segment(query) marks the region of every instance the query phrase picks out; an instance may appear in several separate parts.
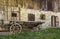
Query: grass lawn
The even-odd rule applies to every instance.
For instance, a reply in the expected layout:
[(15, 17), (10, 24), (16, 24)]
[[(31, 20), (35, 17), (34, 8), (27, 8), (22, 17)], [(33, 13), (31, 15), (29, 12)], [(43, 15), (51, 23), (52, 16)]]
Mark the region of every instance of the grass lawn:
[(0, 35), (0, 39), (60, 39), (60, 29), (58, 28), (55, 29), (54, 27), (54, 29), (52, 28), (49, 29), (37, 31), (27, 32), (25, 32), (12, 35)]

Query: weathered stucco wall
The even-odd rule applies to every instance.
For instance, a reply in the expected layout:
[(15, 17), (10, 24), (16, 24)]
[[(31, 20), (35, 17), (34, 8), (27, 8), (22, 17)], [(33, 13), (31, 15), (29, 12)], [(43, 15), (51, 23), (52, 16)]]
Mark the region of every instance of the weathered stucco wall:
[[(30, 14), (34, 14), (35, 15), (35, 21), (41, 21), (40, 16), (41, 14), (45, 14), (46, 15), (46, 20), (45, 21), (47, 21), (48, 19), (50, 19), (52, 12), (49, 11), (40, 11), (40, 10), (34, 10), (34, 9), (26, 9), (25, 8), (24, 9), (22, 8), (22, 11), (21, 11), (21, 20), (28, 21), (28, 15), (30, 13)], [(44, 20), (43, 21), (44, 21)]]
[[(19, 12), (20, 12), (18, 7), (9, 7), (4, 10), (6, 11), (3, 11), (3, 17), (4, 15), (3, 19), (4, 18), (3, 20), (7, 20), (12, 21), (10, 20), (14, 21), (13, 20), (19, 21), (20, 19), (19, 20), (20, 16), (19, 18), (20, 14)], [(16, 13), (17, 15), (17, 17), (12, 18), (14, 17), (12, 17), (12, 13)]]
[[(11, 21), (11, 20), (13, 21), (13, 20), (16, 20), (16, 21), (28, 21), (28, 14), (34, 14), (35, 15), (35, 21), (44, 21), (46, 23), (46, 25), (43, 26), (43, 27), (49, 27), (49, 26), (46, 26), (50, 24), (51, 25), (51, 17), (53, 14), (54, 16), (58, 16), (59, 19), (59, 27), (60, 27), (60, 12), (56, 12), (56, 11), (59, 11), (60, 8), (60, 1), (58, 1), (56, 0), (53, 2), (53, 11), (55, 11), (55, 12), (52, 12), (52, 11), (42, 11), (40, 10), (41, 6), (40, 6), (40, 3), (38, 3), (36, 1), (35, 2), (33, 2), (30, 0), (30, 1), (28, 1), (26, 0), (24, 1), (23, 8), (21, 8), (21, 6), (20, 6), (20, 2), (18, 2), (19, 5), (16, 7), (15, 4), (18, 4), (13, 0), (12, 1), (10, 0), (8, 1), (9, 3), (8, 3), (8, 7), (7, 7), (7, 0), (5, 1), (0, 0), (1, 3), (0, 4), (2, 3), (2, 5), (6, 5), (4, 7), (5, 10), (4, 11), (2, 6), (3, 15), (2, 16), (3, 16), (3, 20), (8, 20)], [(46, 17), (45, 17), (46, 19), (45, 20), (41, 20), (40, 17), (41, 14), (45, 14)], [(17, 17), (15, 17), (15, 18), (11, 17), (12, 12), (16, 13), (17, 14)], [(28, 7), (32, 7), (32, 9), (30, 9)], [(21, 11), (19, 11), (19, 8), (21, 8)], [(14, 6), (12, 7), (12, 6)], [(46, 22), (48, 22), (46, 23)], [(2, 2), (1, 2), (2, 1)], [(40, 1), (41, 2), (41, 1)], [(22, 3), (23, 3), (23, 2)], [(1, 6), (0, 6), (1, 7)], [(19, 12), (20, 12), (20, 13)], [(32, 18), (32, 17), (31, 17)], [(50, 21), (50, 22), (49, 21)], [(48, 23), (48, 24), (47, 24)]]
[[(60, 27), (60, 12), (56, 12), (48, 11), (42, 11), (31, 9), (23, 9), (22, 13), (21, 14), (21, 21), (28, 21), (28, 14), (31, 13), (29, 14), (34, 14), (35, 16), (35, 21), (44, 21), (46, 25), (43, 26), (44, 28), (49, 27), (51, 27), (51, 23), (52, 19), (51, 21), (51, 16), (57, 16), (59, 20), (59, 26), (56, 27)], [(46, 18), (45, 16), (46, 19), (45, 20), (41, 20), (40, 17), (41, 14), (45, 14)], [(31, 18), (32, 18), (32, 17), (31, 16)], [(48, 26), (47, 27), (47, 25), (48, 25)]]

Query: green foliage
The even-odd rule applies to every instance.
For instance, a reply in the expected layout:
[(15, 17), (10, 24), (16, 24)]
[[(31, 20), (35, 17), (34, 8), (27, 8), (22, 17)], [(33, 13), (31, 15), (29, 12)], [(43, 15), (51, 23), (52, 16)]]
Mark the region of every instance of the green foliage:
[(16, 34), (8, 35), (0, 35), (0, 39), (60, 39), (60, 29), (58, 28), (53, 28), (55, 29), (51, 28), (50, 29), (42, 30), (29, 32), (25, 32)]

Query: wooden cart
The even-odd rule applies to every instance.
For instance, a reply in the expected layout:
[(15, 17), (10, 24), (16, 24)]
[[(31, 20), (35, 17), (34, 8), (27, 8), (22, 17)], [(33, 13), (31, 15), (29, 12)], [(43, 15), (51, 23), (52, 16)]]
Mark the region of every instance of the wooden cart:
[[(23, 11), (22, 9), (15, 7), (9, 7), (7, 8), (3, 11), (1, 13), (2, 16), (0, 16), (1, 20), (0, 18), (0, 25), (3, 29), (5, 31), (15, 32), (19, 32), (28, 30), (28, 31), (32, 29), (34, 28), (32, 27), (37, 27), (37, 26), (42, 24), (44, 22), (40, 21), (35, 21), (35, 15), (33, 13), (32, 15), (33, 12), (30, 11), (26, 12), (25, 13), (26, 9)], [(30, 13), (32, 14), (28, 14), (29, 13), (32, 12)], [(38, 14), (38, 13), (37, 12), (37, 14)]]

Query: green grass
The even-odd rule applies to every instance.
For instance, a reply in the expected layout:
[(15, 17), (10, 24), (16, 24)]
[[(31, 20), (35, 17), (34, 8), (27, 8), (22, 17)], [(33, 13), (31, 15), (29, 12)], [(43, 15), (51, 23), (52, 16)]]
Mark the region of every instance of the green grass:
[(54, 29), (56, 28), (52, 29), (54, 28), (49, 28), (51, 29), (42, 30), (29, 32), (25, 32), (16, 34), (10, 35), (0, 35), (0, 39), (60, 39), (60, 29), (58, 28)]

